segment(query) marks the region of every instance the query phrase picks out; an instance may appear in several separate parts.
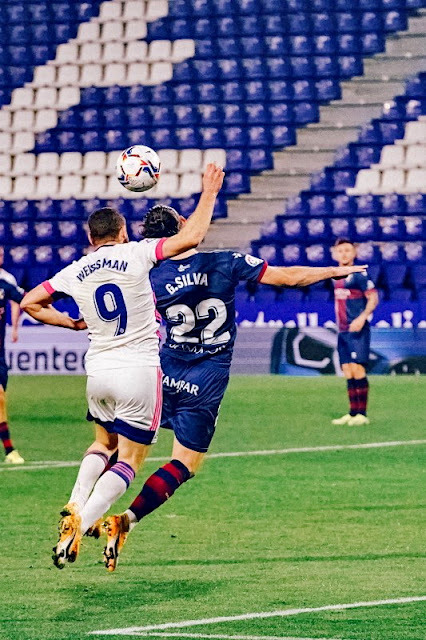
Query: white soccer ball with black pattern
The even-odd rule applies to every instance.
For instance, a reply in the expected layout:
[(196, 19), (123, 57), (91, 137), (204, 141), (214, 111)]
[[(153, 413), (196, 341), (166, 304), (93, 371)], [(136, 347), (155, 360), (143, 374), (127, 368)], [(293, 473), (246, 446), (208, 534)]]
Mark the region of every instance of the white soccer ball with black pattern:
[(118, 181), (127, 189), (134, 192), (143, 192), (148, 190), (156, 185), (160, 177), (160, 171), (161, 165), (160, 160), (156, 152), (152, 149), (143, 145), (135, 145), (123, 151), (118, 158), (116, 167)]

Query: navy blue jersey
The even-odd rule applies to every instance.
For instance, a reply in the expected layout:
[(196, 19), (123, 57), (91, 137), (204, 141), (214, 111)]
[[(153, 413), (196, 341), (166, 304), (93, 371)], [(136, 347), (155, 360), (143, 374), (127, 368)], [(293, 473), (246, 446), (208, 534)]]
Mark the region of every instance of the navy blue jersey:
[(339, 331), (348, 331), (350, 323), (363, 312), (366, 306), (368, 297), (368, 292), (375, 291), (375, 285), (366, 273), (354, 273), (345, 278), (334, 281), (336, 319)]
[(6, 320), (6, 308), (8, 301), (12, 300), (18, 303), (20, 303), (23, 297), (23, 291), (19, 288), (4, 279), (0, 279), (0, 359), (5, 359), (5, 342)]
[(162, 262), (151, 271), (151, 280), (156, 298), (157, 308), (165, 322), (167, 334), (164, 348), (171, 355), (187, 360), (195, 360), (213, 356), (222, 362), (230, 363), (236, 335), (235, 314), (235, 289), (240, 280), (259, 281), (267, 267), (267, 262), (252, 256), (230, 251), (215, 251), (208, 253), (197, 253), (182, 259), (169, 259)]

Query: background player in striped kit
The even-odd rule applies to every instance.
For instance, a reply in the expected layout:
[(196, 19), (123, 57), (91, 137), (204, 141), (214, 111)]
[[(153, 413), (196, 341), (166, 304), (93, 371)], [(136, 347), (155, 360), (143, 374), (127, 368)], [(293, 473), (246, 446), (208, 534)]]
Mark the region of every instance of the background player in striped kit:
[[(190, 250), (160, 264), (151, 273), (151, 280), (156, 298), (157, 308), (166, 324), (167, 336), (161, 352), (164, 400), (161, 426), (172, 429), (175, 435), (171, 461), (150, 476), (129, 509), (124, 514), (107, 518), (105, 525), (108, 535), (104, 558), (108, 570), (113, 571), (129, 530), (139, 521), (162, 504), (198, 470), (214, 434), (220, 404), (227, 387), (234, 343), (236, 335), (235, 312), (235, 289), (240, 280), (279, 286), (306, 286), (327, 278), (341, 277), (362, 271), (365, 267), (350, 266), (317, 268), (301, 267), (270, 267), (264, 260), (238, 252), (220, 251), (205, 253)], [(175, 236), (186, 224), (173, 208), (159, 205), (149, 211), (144, 223), (144, 236), (150, 238)]]
[[(366, 370), (369, 358), (370, 344), (370, 329), (368, 319), (370, 315), (378, 305), (378, 295), (374, 284), (365, 272), (352, 274), (345, 278), (334, 282), (335, 298), (336, 320), (339, 332), (338, 339), (338, 350), (341, 367), (347, 381), (347, 388), (350, 408), (348, 413), (339, 418), (332, 421), (333, 424), (355, 426), (368, 424), (367, 412), (368, 392), (369, 386)], [(334, 257), (340, 266), (352, 266), (356, 258), (356, 249), (354, 243), (347, 239), (343, 238), (336, 241), (334, 249)]]

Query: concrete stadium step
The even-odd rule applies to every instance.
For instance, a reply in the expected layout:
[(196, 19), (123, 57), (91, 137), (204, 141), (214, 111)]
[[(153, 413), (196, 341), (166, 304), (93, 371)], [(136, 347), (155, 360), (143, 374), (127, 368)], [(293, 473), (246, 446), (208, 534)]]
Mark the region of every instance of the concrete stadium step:
[[(286, 196), (273, 197), (257, 196), (250, 194), (242, 194), (239, 198), (228, 203), (228, 217), (223, 221), (235, 222), (260, 225), (271, 219), (276, 215), (283, 213), (285, 209)], [(218, 219), (217, 223), (221, 222)]]
[(388, 75), (393, 77), (400, 75), (404, 77), (418, 73), (426, 69), (426, 54), (424, 53), (421, 55), (414, 55), (406, 56), (397, 55), (379, 54), (373, 58), (365, 60), (364, 67), (366, 73), (373, 72), (377, 75)]
[(320, 169), (333, 160), (334, 151), (313, 149), (313, 147), (307, 148), (301, 148), (297, 146), (289, 147), (282, 151), (274, 153), (274, 169), (278, 172), (282, 172), (287, 173), (292, 171), (297, 172), (306, 170), (313, 171)]
[(313, 124), (297, 131), (297, 141), (298, 145), (322, 148), (335, 148), (338, 146), (343, 145), (356, 139), (359, 131), (359, 127), (351, 126), (325, 126), (321, 124)]
[(397, 36), (390, 37), (387, 41), (386, 46), (386, 53), (390, 55), (405, 55), (410, 54), (415, 56), (424, 55), (426, 38), (426, 29), (424, 33), (416, 33), (411, 35), (409, 34), (403, 37)]
[(283, 197), (290, 193), (296, 193), (301, 190), (305, 189), (309, 186), (310, 172), (306, 171), (302, 173), (286, 173), (274, 171), (270, 171), (261, 174), (252, 178), (251, 183), (251, 194), (256, 196), (271, 197)]
[(374, 80), (374, 88), (372, 85), (373, 83), (365, 79), (359, 79), (357, 78), (352, 81), (342, 83), (342, 103), (346, 102), (364, 104), (376, 104), (378, 101), (383, 103), (404, 91), (404, 82), (400, 80), (386, 80), (382, 78)]
[[(202, 250), (223, 249), (239, 249), (250, 250), (250, 244), (252, 239), (258, 237), (259, 233), (259, 225), (255, 223), (245, 224), (241, 222), (232, 222), (228, 220), (220, 220), (213, 224), (210, 229), (204, 242), (201, 247)], [(265, 220), (267, 215), (265, 213)]]
[(383, 106), (383, 102), (371, 102), (368, 104), (345, 102), (341, 100), (335, 101), (328, 105), (321, 106), (320, 111), (320, 123), (323, 125), (346, 126), (359, 126), (363, 124), (368, 120), (380, 116)]

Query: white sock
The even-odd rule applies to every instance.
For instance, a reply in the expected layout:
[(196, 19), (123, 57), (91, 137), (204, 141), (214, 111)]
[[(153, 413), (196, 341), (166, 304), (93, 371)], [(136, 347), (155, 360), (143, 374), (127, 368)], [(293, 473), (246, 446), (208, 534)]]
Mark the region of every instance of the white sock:
[(93, 488), (108, 463), (108, 456), (102, 452), (98, 451), (91, 451), (86, 454), (81, 463), (77, 478), (70, 497), (69, 502), (76, 503), (81, 511), (86, 503)]
[(81, 531), (82, 535), (100, 518), (108, 511), (112, 504), (120, 498), (124, 494), (135, 475), (133, 469), (127, 464), (123, 462), (118, 462), (100, 478), (96, 484), (90, 497), (81, 513)]
[(134, 512), (129, 509), (125, 511), (129, 519), (129, 532), (133, 530), (134, 528), (138, 523), (138, 521)]

